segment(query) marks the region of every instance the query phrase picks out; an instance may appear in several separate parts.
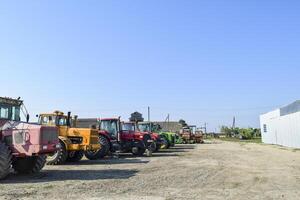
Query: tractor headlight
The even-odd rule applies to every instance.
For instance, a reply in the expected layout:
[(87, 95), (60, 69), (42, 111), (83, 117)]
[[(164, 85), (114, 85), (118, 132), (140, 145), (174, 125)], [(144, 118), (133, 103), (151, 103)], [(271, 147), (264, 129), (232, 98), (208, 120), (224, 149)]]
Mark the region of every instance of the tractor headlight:
[(43, 150), (47, 150), (48, 148), (48, 146), (47, 145), (43, 145), (42, 148)]

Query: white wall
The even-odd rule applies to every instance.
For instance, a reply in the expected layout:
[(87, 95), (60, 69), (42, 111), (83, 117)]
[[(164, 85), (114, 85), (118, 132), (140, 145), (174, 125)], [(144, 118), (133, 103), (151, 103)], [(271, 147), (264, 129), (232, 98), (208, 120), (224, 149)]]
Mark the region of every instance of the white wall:
[[(300, 112), (295, 113), (283, 116), (280, 116), (280, 110), (278, 109), (274, 111), (260, 116), (261, 127), (262, 133), (262, 140), (264, 143), (271, 144), (276, 144), (285, 146), (289, 147), (300, 148)], [(267, 126), (267, 131), (265, 134), (264, 129), (264, 124), (268, 125)]]
[[(276, 122), (278, 119), (280, 115), (280, 111), (278, 108), (277, 110), (270, 112), (260, 116), (261, 127), (262, 135), (262, 141), (263, 143), (272, 144), (277, 144), (276, 139), (277, 141), (276, 130)], [(264, 124), (266, 124), (267, 128), (267, 132), (265, 134), (264, 129)]]

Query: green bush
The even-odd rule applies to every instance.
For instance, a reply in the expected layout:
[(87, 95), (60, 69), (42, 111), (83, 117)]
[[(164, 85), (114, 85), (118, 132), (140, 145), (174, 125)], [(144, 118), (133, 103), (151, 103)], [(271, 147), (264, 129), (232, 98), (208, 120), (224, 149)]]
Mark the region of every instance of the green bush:
[(245, 129), (243, 128), (239, 130), (239, 134), (242, 140), (243, 139), (252, 139), (254, 134), (254, 132), (252, 128)]
[(248, 128), (241, 128), (235, 127), (237, 128), (231, 128), (226, 126), (222, 126), (221, 129), (221, 133), (225, 134), (227, 138), (228, 137), (239, 137), (241, 139), (251, 139), (255, 137), (259, 137), (261, 136), (261, 132), (260, 129)]

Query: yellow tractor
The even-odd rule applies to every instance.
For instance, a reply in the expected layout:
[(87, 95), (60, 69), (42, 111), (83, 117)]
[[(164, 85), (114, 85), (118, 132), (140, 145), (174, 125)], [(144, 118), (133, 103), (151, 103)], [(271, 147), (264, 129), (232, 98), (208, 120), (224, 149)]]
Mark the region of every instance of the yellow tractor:
[(43, 125), (54, 126), (58, 127), (60, 145), (60, 149), (54, 153), (47, 157), (47, 165), (57, 165), (62, 164), (66, 162), (76, 162), (82, 159), (86, 151), (95, 151), (100, 150), (101, 146), (99, 142), (99, 135), (97, 129), (83, 128), (76, 128), (77, 116), (71, 117), (71, 111), (66, 115), (60, 111), (55, 111), (54, 113), (46, 114), (41, 114), (37, 117), (39, 117), (39, 124)]

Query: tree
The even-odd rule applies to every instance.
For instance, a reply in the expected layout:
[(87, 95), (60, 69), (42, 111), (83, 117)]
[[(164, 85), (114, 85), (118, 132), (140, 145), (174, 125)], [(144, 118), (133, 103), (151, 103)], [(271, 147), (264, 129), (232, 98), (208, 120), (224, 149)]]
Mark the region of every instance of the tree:
[(254, 129), (250, 128), (243, 128), (239, 130), (239, 134), (241, 139), (252, 139), (254, 134)]
[(261, 129), (254, 129), (254, 137), (261, 137)]
[(225, 134), (227, 138), (228, 137), (239, 137), (241, 139), (252, 139), (254, 137), (259, 137), (261, 136), (260, 129), (248, 128), (241, 128), (235, 127), (237, 128), (231, 128), (226, 126), (222, 126), (221, 129), (221, 133)]
[(188, 125), (185, 120), (181, 119), (179, 121), (179, 125), (180, 123), (182, 127), (184, 127), (188, 126)]
[(226, 126), (222, 126), (221, 129), (221, 133), (226, 135), (226, 137), (232, 137), (232, 129)]

